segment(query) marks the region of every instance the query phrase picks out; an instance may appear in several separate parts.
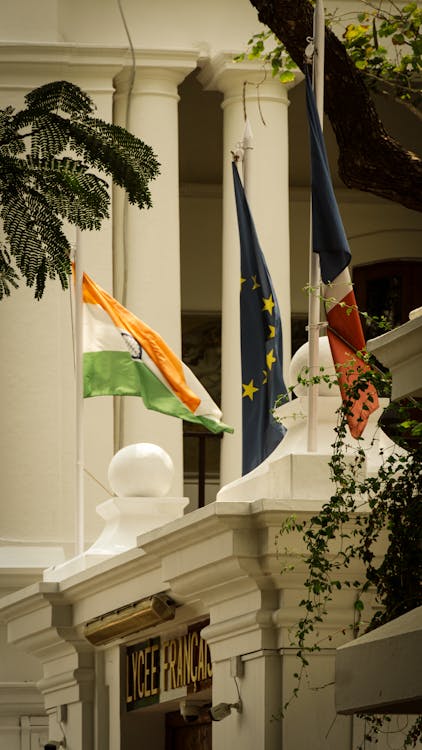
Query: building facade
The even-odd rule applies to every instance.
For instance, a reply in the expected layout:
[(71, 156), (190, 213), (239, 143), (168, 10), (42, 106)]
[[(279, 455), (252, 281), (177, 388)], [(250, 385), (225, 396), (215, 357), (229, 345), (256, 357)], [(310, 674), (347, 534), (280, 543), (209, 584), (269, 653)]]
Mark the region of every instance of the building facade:
[[(210, 747), (207, 704), (236, 703), (241, 695), (242, 710), (212, 724), (212, 747), (222, 749), (238, 741), (250, 748), (351, 747), (361, 729), (348, 718), (337, 719), (326, 741), (324, 737), (334, 716), (332, 689), (316, 694), (312, 688), (331, 681), (335, 638), (317, 661), (316, 681), (282, 721), (279, 712), (292, 687), (289, 629), (295, 620), (303, 573), (284, 571), (274, 540), (288, 513), (309, 513), (330, 495), (326, 467), (333, 413), (326, 400), (318, 457), (303, 456), (302, 436), (273, 472), (240, 486), (241, 423), (239, 318), (238, 311), (239, 251), (230, 157), (242, 139), (245, 109), (253, 130), (248, 195), (255, 223), (277, 293), (283, 322), (285, 374), (288, 378), (291, 353), (303, 339), (306, 320), (309, 230), (309, 158), (303, 83), (299, 74), (288, 90), (265, 73), (257, 62), (233, 63), (233, 58), (260, 27), (253, 7), (245, 0), (199, 4), (161, 0), (154, 4), (105, 0), (43, 0), (37, 3), (19, 0), (4, 10), (0, 35), (0, 106), (21, 107), (26, 92), (51, 80), (69, 79), (91, 94), (101, 118), (123, 125), (152, 146), (161, 164), (161, 174), (152, 186), (153, 209), (141, 212), (127, 205), (121, 191), (113, 188), (111, 214), (99, 232), (82, 233), (80, 245), (85, 270), (99, 283), (154, 328), (189, 363), (222, 406), (224, 418), (236, 431), (207, 448), (205, 507), (197, 509), (197, 437), (184, 436), (181, 422), (146, 410), (140, 400), (89, 399), (85, 404), (85, 536), (92, 555), (72, 567), (75, 539), (75, 399), (70, 295), (51, 285), (41, 302), (35, 304), (31, 290), (21, 288), (2, 302), (2, 437), (0, 577), (2, 608), (0, 748), (32, 748), (66, 736), (68, 748), (131, 749), (153, 739), (154, 747)], [(335, 175), (336, 146), (328, 126), (326, 136), (338, 199), (357, 272), (361, 272), (368, 299), (382, 286), (385, 296), (410, 300), (420, 266), (422, 221), (418, 213), (341, 187)], [(96, 545), (105, 523), (96, 507), (109, 501), (108, 465), (118, 448), (142, 442), (158, 444), (171, 456), (175, 469), (168, 496), (190, 499), (184, 513), (165, 510), (167, 524), (144, 532), (145, 521), (118, 510), (133, 526), (132, 539), (120, 555)], [(156, 595), (166, 595), (175, 616), (94, 646), (87, 638), (86, 625), (114, 612), (118, 623), (129, 606), (154, 609)], [(407, 147), (417, 151), (421, 138), (411, 116), (378, 102), (387, 126)], [(330, 639), (348, 623), (350, 601), (339, 600), (330, 625)], [(199, 708), (200, 718), (189, 727), (180, 717), (180, 701), (187, 699)], [(409, 258), (416, 268), (410, 279), (402, 270)]]

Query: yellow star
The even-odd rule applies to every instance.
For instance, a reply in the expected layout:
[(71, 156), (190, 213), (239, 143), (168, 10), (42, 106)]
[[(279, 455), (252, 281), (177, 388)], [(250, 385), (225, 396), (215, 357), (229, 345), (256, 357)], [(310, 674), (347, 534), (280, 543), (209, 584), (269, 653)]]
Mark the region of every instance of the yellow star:
[(244, 391), (242, 395), (242, 398), (247, 397), (249, 397), (251, 401), (252, 401), (254, 397), (254, 393), (258, 391), (259, 389), (254, 387), (253, 383), (253, 379), (251, 379), (249, 383), (250, 384), (244, 385), (246, 384), (242, 384)]
[(270, 294), (269, 298), (263, 298), (264, 307), (263, 305), (262, 311), (268, 311), (272, 316), (274, 306), (275, 304), (273, 301), (272, 294)]
[(268, 369), (271, 371), (273, 363), (275, 363), (277, 361), (275, 357), (274, 356), (274, 349), (272, 349), (267, 353), (266, 357), (266, 361)]
[(275, 337), (275, 326), (270, 325), (268, 326), (269, 330), (269, 334), (268, 338), (270, 339)]
[(263, 378), (262, 385), (263, 385), (267, 384), (268, 380), (268, 375), (267, 370), (263, 370)]
[(256, 275), (253, 275), (252, 278), (253, 283), (252, 290), (252, 291), (258, 288), (260, 288), (261, 285), (257, 282)]
[(242, 288), (243, 283), (245, 283), (246, 279), (242, 277), (240, 279), (240, 287)]

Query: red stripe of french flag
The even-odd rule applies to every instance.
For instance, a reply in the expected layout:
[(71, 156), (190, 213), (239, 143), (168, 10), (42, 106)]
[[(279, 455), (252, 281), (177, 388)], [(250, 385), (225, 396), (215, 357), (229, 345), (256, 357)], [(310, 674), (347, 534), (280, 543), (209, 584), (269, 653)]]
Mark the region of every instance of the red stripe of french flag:
[(324, 286), (324, 293), (328, 327), (328, 336), (333, 359), (338, 375), (338, 379), (343, 403), (350, 402), (347, 417), (348, 424), (351, 435), (355, 438), (359, 438), (362, 434), (371, 413), (379, 407), (377, 391), (372, 383), (368, 383), (365, 388), (361, 390), (358, 397), (351, 398), (350, 394), (354, 383), (361, 374), (370, 371), (370, 368), (358, 353), (364, 354), (366, 344), (348, 267), (332, 283)]
[(353, 437), (358, 438), (362, 434), (370, 414), (378, 408), (378, 398), (374, 386), (367, 382), (359, 393), (350, 393), (359, 375), (369, 371), (369, 367), (359, 354), (365, 350), (365, 341), (349, 271), (351, 253), (335, 197), (321, 125), (309, 74), (306, 74), (306, 94), (309, 125), (311, 154), (312, 192), (312, 235), (313, 251), (319, 254), (322, 280), (324, 285), (324, 294), (328, 325), (328, 335), (332, 354), (338, 377), (343, 403), (347, 405), (347, 418), (350, 431)]

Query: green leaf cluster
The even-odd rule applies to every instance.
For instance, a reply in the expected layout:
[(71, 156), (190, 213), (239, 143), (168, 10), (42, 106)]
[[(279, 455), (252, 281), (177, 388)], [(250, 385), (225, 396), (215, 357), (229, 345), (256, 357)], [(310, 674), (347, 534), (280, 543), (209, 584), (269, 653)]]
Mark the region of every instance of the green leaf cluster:
[[(420, 403), (412, 399), (395, 407), (398, 415), (400, 441), (408, 450), (397, 447), (381, 455), (382, 460), (377, 474), (369, 475), (365, 471), (366, 453), (361, 440), (353, 453), (347, 446), (348, 438), (347, 418), (354, 403), (371, 382), (380, 393), (389, 386), (390, 374), (374, 369), (362, 373), (349, 387), (346, 400), (339, 410), (332, 455), (329, 464), (334, 493), (317, 514), (304, 522), (292, 517), (286, 520), (280, 532), (280, 538), (294, 532), (300, 532), (306, 550), (301, 559), (305, 566), (304, 596), (299, 604), (303, 612), (292, 633), (292, 642), (301, 666), (295, 675), (297, 682), (290, 699), (285, 702), (284, 710), (297, 694), (308, 664), (308, 654), (321, 650), (317, 635), (318, 626), (328, 617), (330, 604), (338, 590), (347, 589), (354, 591), (353, 620), (349, 625), (354, 638), (362, 631), (375, 628), (422, 604), (422, 448), (420, 424)], [(403, 747), (415, 746), (422, 738), (422, 723), (420, 719), (407, 732)], [(364, 717), (367, 724), (365, 740), (372, 740), (380, 730), (379, 717)], [(365, 600), (369, 594), (375, 608), (366, 620)], [(326, 379), (320, 374), (311, 380), (302, 376), (300, 382), (309, 384)], [(387, 546), (384, 554), (380, 555), (380, 539)]]
[[(252, 36), (248, 41), (247, 51), (235, 57), (235, 61), (240, 62), (246, 59), (251, 60), (262, 60), (263, 63), (270, 65), (272, 77), (277, 78), (282, 83), (286, 84), (294, 81), (297, 67), (281, 42), (277, 40), (272, 31), (266, 30)], [(265, 46), (269, 39), (273, 46), (268, 50)]]
[[(422, 8), (415, 3), (410, 3), (401, 8), (385, 0), (381, 0), (376, 7), (367, 6), (365, 12), (358, 14), (357, 23), (347, 23), (342, 37), (347, 52), (363, 75), (369, 88), (379, 93), (388, 94), (418, 109), (422, 106), (422, 91), (420, 85), (420, 76), (422, 68)], [(285, 84), (294, 80), (294, 72), (297, 68), (284, 46), (270, 30), (266, 29), (248, 39), (246, 52), (237, 56), (236, 60), (262, 60), (263, 64), (270, 66), (272, 75)], [(331, 27), (345, 21), (337, 12), (326, 15), (326, 24)]]
[(35, 299), (42, 298), (47, 278), (59, 279), (63, 289), (68, 285), (71, 247), (63, 228), (64, 220), (86, 231), (99, 229), (102, 221), (108, 214), (110, 201), (106, 176), (125, 190), (129, 201), (140, 208), (151, 207), (149, 184), (159, 172), (159, 165), (152, 149), (126, 130), (95, 117), (93, 104), (88, 95), (76, 86), (66, 81), (56, 81), (31, 91), (25, 98), (25, 107), (17, 112), (10, 107), (0, 110), (0, 212), (6, 244), (0, 254), (0, 299), (18, 285), (18, 271), (29, 287), (35, 287)]
[[(360, 70), (364, 71), (369, 87), (378, 91), (391, 94), (419, 108), (422, 103), (422, 94), (418, 80), (422, 70), (422, 9), (415, 3), (410, 3), (401, 8), (387, 3), (381, 3), (378, 9), (366, 11), (358, 15), (358, 24), (348, 24), (343, 35), (344, 44), (348, 53)], [(380, 44), (381, 39), (386, 44)], [(393, 13), (389, 10), (393, 6)]]

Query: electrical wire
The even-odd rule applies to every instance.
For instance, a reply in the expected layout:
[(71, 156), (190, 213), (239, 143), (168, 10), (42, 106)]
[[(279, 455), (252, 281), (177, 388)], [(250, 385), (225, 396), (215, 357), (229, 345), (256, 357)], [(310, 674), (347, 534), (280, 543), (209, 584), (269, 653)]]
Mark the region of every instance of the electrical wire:
[[(124, 121), (124, 126), (127, 130), (129, 126), (133, 90), (136, 72), (136, 61), (135, 52), (131, 36), (122, 5), (121, 0), (117, 0), (119, 11), (128, 41), (129, 48), (131, 56), (131, 67), (127, 93), (125, 114)], [(123, 225), (122, 229), (123, 237), (123, 278), (122, 287), (120, 295), (121, 303), (126, 307), (127, 290), (128, 268), (127, 228), (127, 220), (128, 200), (125, 194), (123, 209)]]
[[(127, 230), (128, 200), (125, 194), (123, 199), (122, 232), (122, 284), (120, 290), (115, 290), (116, 297), (121, 301), (122, 305), (126, 307), (127, 303), (128, 271), (128, 253)], [(124, 123), (125, 130), (129, 125), (133, 90), (136, 72), (136, 59), (134, 47), (128, 25), (123, 8), (121, 0), (117, 0), (117, 4), (128, 42), (131, 58), (131, 67), (127, 93)], [(116, 426), (114, 432), (114, 451), (116, 452), (121, 448), (123, 435), (124, 411), (121, 397), (114, 397), (114, 418)], [(117, 258), (114, 264), (114, 267), (117, 263)]]

